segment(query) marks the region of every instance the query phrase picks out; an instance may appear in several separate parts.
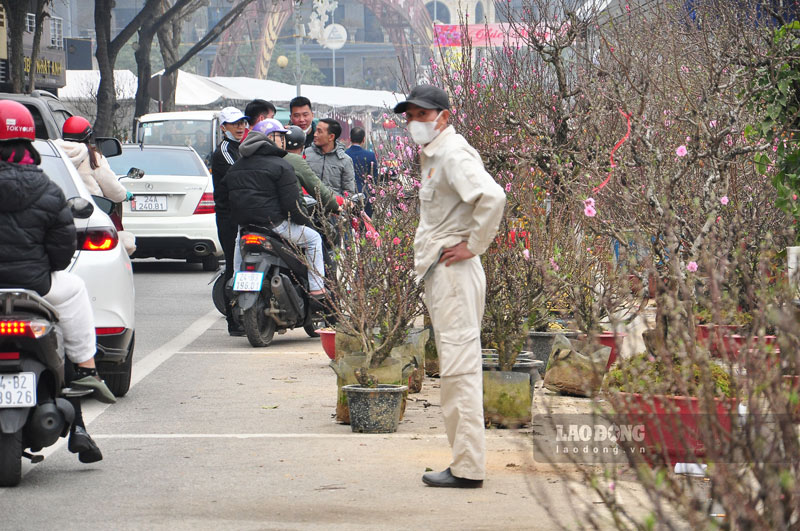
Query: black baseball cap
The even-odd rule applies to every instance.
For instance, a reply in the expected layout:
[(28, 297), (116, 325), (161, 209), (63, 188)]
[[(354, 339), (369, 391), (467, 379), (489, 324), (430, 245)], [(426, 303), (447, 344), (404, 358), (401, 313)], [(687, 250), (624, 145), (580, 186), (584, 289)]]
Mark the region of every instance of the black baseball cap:
[(408, 96), (406, 101), (397, 104), (394, 108), (394, 112), (399, 114), (405, 112), (409, 104), (413, 104), (426, 109), (449, 109), (450, 107), (448, 94), (445, 91), (437, 87), (430, 85), (419, 85), (414, 87)]

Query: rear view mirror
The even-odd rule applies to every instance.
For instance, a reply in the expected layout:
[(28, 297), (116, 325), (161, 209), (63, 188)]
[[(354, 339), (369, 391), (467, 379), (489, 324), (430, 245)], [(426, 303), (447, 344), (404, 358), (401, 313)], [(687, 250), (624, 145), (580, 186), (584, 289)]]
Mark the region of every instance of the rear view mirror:
[(94, 207), (91, 202), (81, 197), (74, 197), (67, 200), (67, 204), (71, 211), (74, 218), (81, 219), (86, 219), (90, 217), (94, 211)]
[(109, 215), (113, 211), (114, 207), (114, 203), (110, 200), (104, 197), (98, 196), (93, 195), (92, 197), (94, 201), (100, 210), (105, 213)]
[(106, 138), (102, 137), (95, 139), (95, 144), (97, 147), (106, 158), (120, 155), (122, 153), (122, 149), (121, 144), (119, 140), (115, 138)]
[(145, 175), (144, 171), (140, 169), (135, 167), (131, 167), (128, 171), (125, 177), (131, 179), (140, 179)]

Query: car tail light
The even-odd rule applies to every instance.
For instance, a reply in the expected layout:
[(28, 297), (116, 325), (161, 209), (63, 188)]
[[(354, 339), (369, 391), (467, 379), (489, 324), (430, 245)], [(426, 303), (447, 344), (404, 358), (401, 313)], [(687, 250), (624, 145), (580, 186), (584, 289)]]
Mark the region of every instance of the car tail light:
[(20, 358), (20, 353), (18, 352), (0, 352), (0, 360), (19, 360)]
[(22, 337), (39, 338), (47, 332), (50, 326), (48, 322), (37, 321), (4, 320), (0, 322), (0, 336), (13, 336)]
[(106, 227), (102, 228), (93, 228), (78, 234), (78, 248), (82, 250), (91, 251), (100, 251), (111, 250), (115, 248), (119, 241), (117, 231), (112, 227)]
[(125, 329), (124, 327), (99, 327), (95, 329), (96, 331), (96, 335), (111, 335), (118, 334), (122, 333)]
[(203, 193), (199, 202), (193, 214), (211, 214), (215, 213), (215, 205), (212, 193)]

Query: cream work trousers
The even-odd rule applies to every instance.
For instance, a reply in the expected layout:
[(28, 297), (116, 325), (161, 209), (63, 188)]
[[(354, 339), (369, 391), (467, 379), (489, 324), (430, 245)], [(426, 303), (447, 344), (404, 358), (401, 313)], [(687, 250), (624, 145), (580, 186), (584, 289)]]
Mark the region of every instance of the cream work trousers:
[(455, 476), (468, 479), (483, 480), (485, 475), (485, 434), (483, 408), (483, 383), (480, 336), (480, 329), (485, 303), (485, 278), (480, 259), (476, 256), (471, 259), (455, 263), (449, 266), (438, 264), (425, 282), (425, 301), (435, 333), (435, 340), (440, 364), (441, 386), (441, 402), (447, 436), (452, 449), (453, 459), (450, 465), (451, 473)]

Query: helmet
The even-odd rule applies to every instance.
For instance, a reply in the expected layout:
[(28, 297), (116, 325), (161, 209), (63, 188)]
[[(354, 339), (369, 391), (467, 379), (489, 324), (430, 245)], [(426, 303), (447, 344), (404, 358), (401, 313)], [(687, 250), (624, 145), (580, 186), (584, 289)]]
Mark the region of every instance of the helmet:
[(62, 129), (64, 139), (77, 142), (86, 142), (93, 133), (91, 125), (85, 118), (78, 116), (73, 116), (68, 119), (65, 122)]
[(35, 140), (35, 128), (33, 116), (29, 110), (22, 104), (18, 102), (10, 100), (0, 100), (0, 141), (15, 140), (27, 140), (31, 141)]
[(297, 126), (293, 125), (288, 128), (289, 132), (285, 135), (287, 149), (291, 150), (298, 149), (303, 147), (305, 143), (306, 136), (303, 130)]
[(281, 122), (275, 119), (266, 119), (259, 122), (253, 126), (252, 131), (258, 132), (263, 134), (267, 136), (273, 133), (287, 133), (288, 131), (281, 123)]

